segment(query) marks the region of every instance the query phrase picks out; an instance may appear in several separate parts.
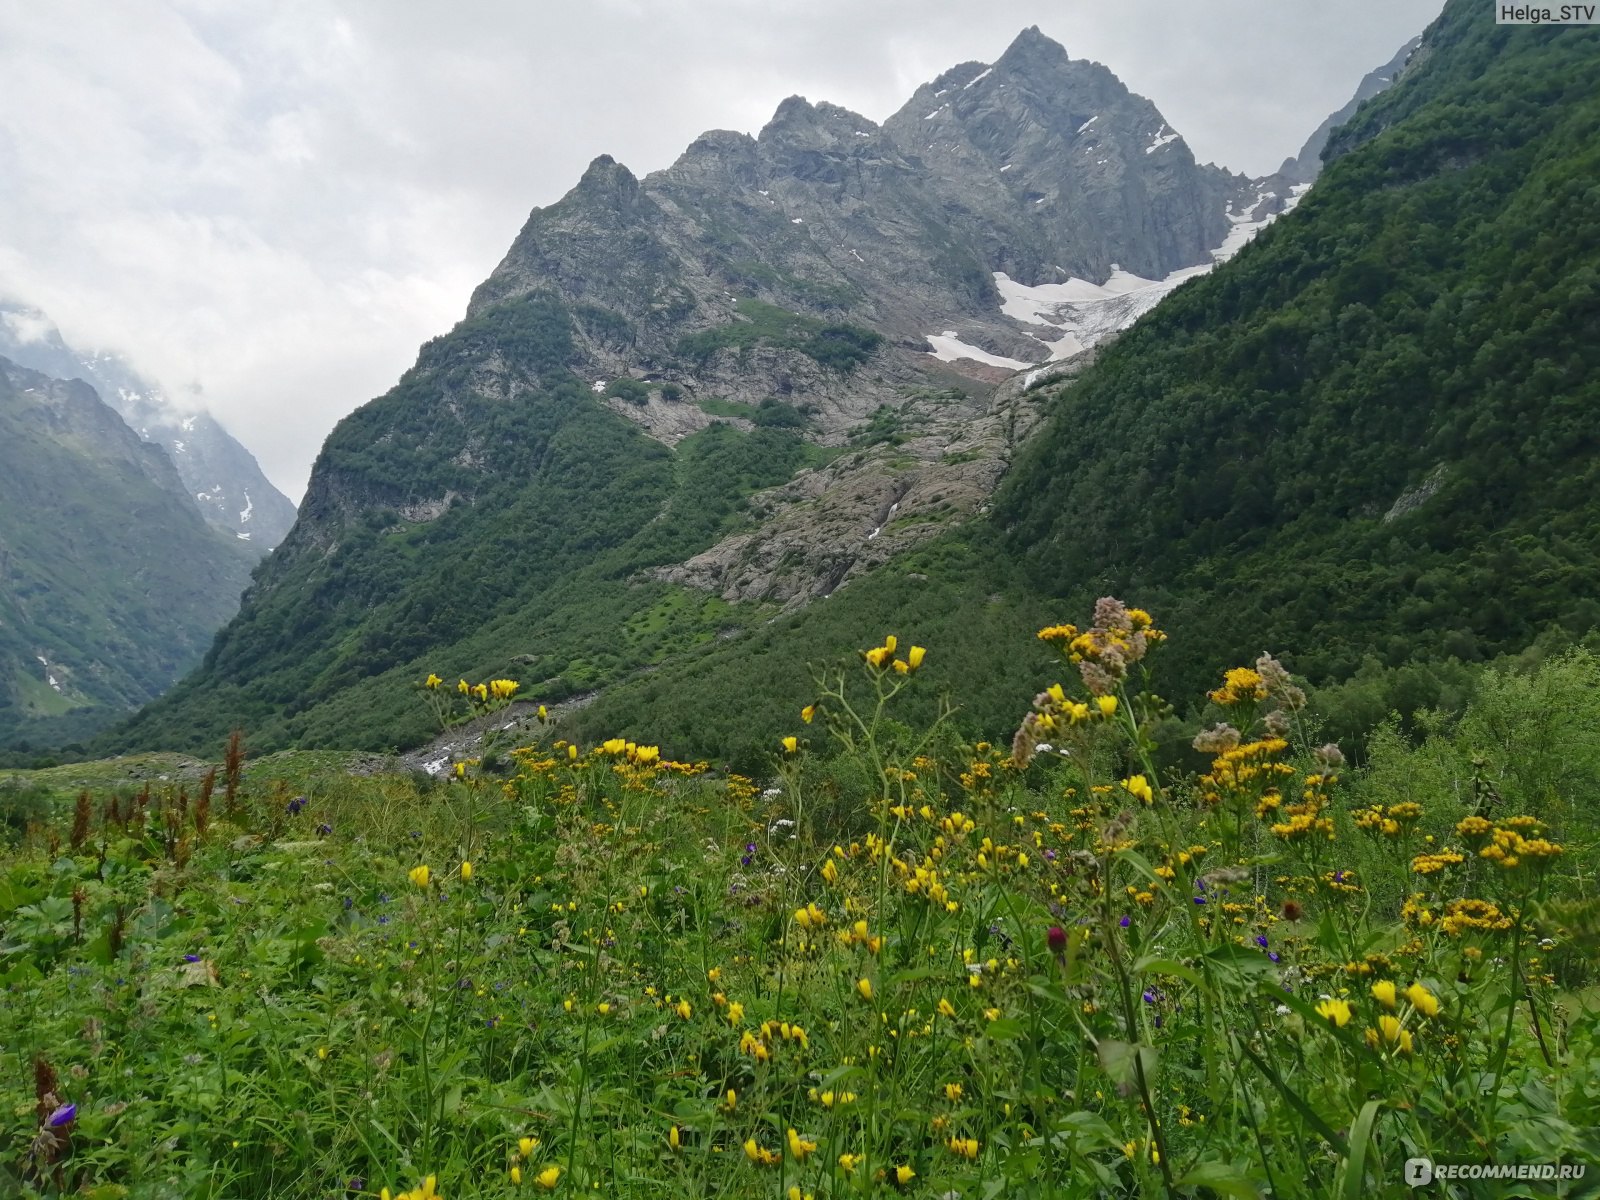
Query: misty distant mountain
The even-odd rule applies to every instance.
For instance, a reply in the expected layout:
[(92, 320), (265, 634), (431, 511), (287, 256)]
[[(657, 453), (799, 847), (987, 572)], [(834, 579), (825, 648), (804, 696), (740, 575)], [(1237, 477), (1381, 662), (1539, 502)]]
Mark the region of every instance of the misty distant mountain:
[(40, 745), (80, 736), (157, 696), (195, 664), (217, 628), (234, 612), (257, 553), (234, 535), (205, 523), (163, 448), (142, 439), (80, 379), (65, 382), (19, 366), (0, 356), (0, 750), (30, 741)]
[(144, 439), (164, 447), (194, 504), (209, 523), (230, 533), (262, 556), (280, 543), (295, 519), (295, 506), (265, 478), (253, 455), (204, 410), (189, 410), (133, 371), (127, 362), (115, 354), (84, 351), (69, 345), (45, 313), (17, 302), (0, 300), (0, 353), (17, 364), (60, 379), (82, 379)]

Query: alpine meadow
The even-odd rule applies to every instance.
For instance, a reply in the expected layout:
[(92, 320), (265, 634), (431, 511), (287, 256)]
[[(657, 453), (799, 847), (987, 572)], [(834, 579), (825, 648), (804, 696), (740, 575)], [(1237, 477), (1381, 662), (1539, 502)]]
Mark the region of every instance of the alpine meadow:
[(535, 209), (454, 328), (427, 342), (397, 384), (332, 427), (296, 513), (240, 443), (106, 354), (73, 352), (36, 307), (0, 304), (0, 1194), (33, 1200), (658, 1198), (1573, 1197), (1600, 1195), (1600, 28), (1499, 22), (1488, 2), (1454, 0), (1270, 176), (1203, 164), (1151, 101), (1031, 27), (996, 60), (951, 66), (884, 121), (794, 95), (756, 135), (714, 129), (642, 178), (604, 154), (559, 201)]

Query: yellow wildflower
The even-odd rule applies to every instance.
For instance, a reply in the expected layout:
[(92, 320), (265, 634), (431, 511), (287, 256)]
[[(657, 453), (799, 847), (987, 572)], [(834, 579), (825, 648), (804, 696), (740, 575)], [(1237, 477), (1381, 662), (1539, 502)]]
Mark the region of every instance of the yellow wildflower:
[(525, 1158), (531, 1156), (532, 1152), (540, 1144), (538, 1138), (530, 1136), (522, 1136), (518, 1142), (518, 1149), (520, 1154)]
[(408, 878), (416, 887), (427, 888), (431, 879), (431, 869), (424, 864), (413, 868), (408, 873)]
[(917, 645), (913, 645), (908, 652), (908, 665), (911, 671), (917, 670), (921, 665), (924, 659), (926, 652), (925, 648)]
[(869, 1002), (873, 1001), (873, 987), (870, 979), (866, 978), (862, 978), (857, 981), (856, 989), (859, 995), (865, 1000)]
[(1316, 1007), (1316, 1011), (1318, 1015), (1331, 1022), (1336, 1026), (1341, 1028), (1348, 1024), (1351, 1017), (1351, 1009), (1349, 1004), (1342, 999), (1328, 998)]
[(796, 1161), (803, 1161), (806, 1156), (817, 1149), (817, 1143), (803, 1139), (792, 1126), (787, 1131), (787, 1141), (791, 1156)]
[(686, 998), (681, 998), (675, 1009), (682, 1019), (687, 1020), (691, 1019), (692, 1015), (692, 1007)]
[(797, 737), (791, 735), (782, 738), (782, 746), (786, 754), (793, 754), (797, 753), (799, 747)]
[(895, 1181), (899, 1186), (903, 1187), (907, 1185), (916, 1177), (916, 1173), (912, 1167), (908, 1165), (903, 1164), (895, 1166), (894, 1175)]
[(1153, 804), (1153, 791), (1149, 782), (1142, 773), (1121, 781), (1121, 786), (1131, 794), (1140, 799), (1147, 805)]
[(1387, 1009), (1394, 1009), (1396, 1005), (1396, 999), (1397, 993), (1395, 984), (1387, 979), (1372, 984), (1371, 991), (1374, 998)]
[(435, 674), (430, 673), (425, 680), (424, 685), (428, 690), (437, 690), (443, 682), (441, 678)]
[(803, 722), (809, 725), (813, 721), (816, 709), (814, 703), (804, 707), (801, 711), (800, 715)]
[(1438, 999), (1426, 987), (1419, 983), (1414, 982), (1405, 989), (1404, 996), (1420, 1014), (1431, 1019), (1438, 1014), (1440, 1007)]
[(535, 1181), (538, 1185), (546, 1190), (552, 1190), (556, 1187), (562, 1171), (559, 1166), (552, 1165), (544, 1169), (535, 1177)]
[(460, 876), (464, 882), (469, 882), (472, 878), (474, 869), (473, 864), (469, 861), (463, 861), (460, 865)]
[(781, 1160), (781, 1156), (759, 1145), (753, 1135), (744, 1143), (743, 1148), (749, 1161), (756, 1165), (774, 1165)]
[(674, 1125), (670, 1129), (668, 1135), (668, 1140), (670, 1148), (675, 1151), (680, 1149), (681, 1145), (681, 1134), (678, 1126)]

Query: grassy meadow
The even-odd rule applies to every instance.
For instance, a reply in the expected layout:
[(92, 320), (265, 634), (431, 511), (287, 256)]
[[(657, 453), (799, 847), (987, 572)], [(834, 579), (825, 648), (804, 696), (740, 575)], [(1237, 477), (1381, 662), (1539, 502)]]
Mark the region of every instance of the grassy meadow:
[[(1583, 1195), (1600, 1174), (1600, 811), (1600, 659), (1579, 650), (1523, 673), (1485, 672), (1464, 715), (1424, 721), (1418, 738), (1384, 726), (1361, 747), (1323, 745), (1314, 700), (1267, 655), (1216, 680), (1197, 727), (1158, 695), (1165, 637), (1147, 613), (1102, 600), (1091, 619), (1038, 632), (1062, 661), (1018, 706), (1010, 742), (966, 744), (943, 718), (916, 728), (896, 717), (938, 650), (895, 641), (840, 656), (758, 779), (671, 760), (671, 747), (567, 743), (556, 725), (530, 745), (491, 745), (438, 780), (323, 754), (248, 761), (239, 742), (216, 765), (162, 758), (73, 766), (0, 781), (0, 1194), (23, 1197), (772, 1197), (1381, 1196), (1405, 1193), (1404, 1161), (1558, 1163), (1587, 1176), (1571, 1183), (1479, 1183), (1458, 1195)], [(416, 695), (442, 725), (527, 700), (501, 680), (477, 686), (429, 678)]]

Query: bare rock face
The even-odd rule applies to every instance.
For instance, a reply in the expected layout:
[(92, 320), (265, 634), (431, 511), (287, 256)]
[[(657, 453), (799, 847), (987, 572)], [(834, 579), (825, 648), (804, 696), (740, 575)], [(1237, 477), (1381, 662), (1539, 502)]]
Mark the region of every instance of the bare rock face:
[[(570, 308), (577, 329), (573, 367), (605, 404), (670, 446), (719, 419), (745, 427), (764, 404), (781, 403), (801, 414), (805, 437), (839, 454), (750, 500), (748, 528), (657, 576), (740, 599), (806, 604), (983, 506), (1037, 411), (1028, 388), (1070, 377), (1096, 340), (1134, 320), (1165, 291), (1119, 291), (1205, 268), (1246, 218), (1262, 220), (1283, 201), (1245, 178), (1199, 163), (1151, 102), (1130, 92), (1105, 66), (1076, 59), (1035, 29), (1025, 30), (995, 64), (963, 63), (922, 87), (882, 126), (839, 106), (790, 96), (756, 136), (714, 129), (695, 140), (672, 166), (642, 179), (603, 155), (563, 199), (532, 214), (505, 258), (474, 295), (468, 318), (523, 295), (551, 292)], [(1108, 284), (1116, 295), (1018, 307), (1004, 289)], [(871, 350), (834, 355), (841, 343)]]
[(1158, 280), (1176, 269), (1203, 263), (1228, 232), (1224, 213), (1229, 201), (1248, 193), (1248, 179), (1200, 164), (1151, 102), (1128, 91), (1111, 71), (1097, 63), (1070, 59), (1063, 48), (1033, 28), (1023, 32), (993, 66), (963, 63), (923, 87), (884, 126), (908, 156), (938, 180), (958, 223), (991, 268), (1026, 283), (1053, 282), (1069, 276), (1103, 282), (1116, 267)]
[[(476, 397), (514, 405), (522, 390), (573, 372), (597, 401), (671, 446), (721, 420), (742, 428), (777, 420), (824, 450), (791, 480), (748, 499), (745, 528), (655, 576), (738, 599), (797, 606), (825, 596), (909, 546), (983, 510), (1014, 451), (1037, 420), (1042, 381), (1067, 381), (1095, 343), (1135, 320), (1185, 275), (1203, 269), (1284, 203), (1280, 195), (1214, 166), (1200, 164), (1156, 108), (1099, 64), (1072, 59), (1061, 46), (1030, 28), (993, 64), (963, 63), (923, 86), (883, 126), (839, 106), (790, 96), (756, 135), (714, 129), (697, 138), (671, 166), (641, 179), (606, 154), (595, 159), (569, 194), (530, 215), (502, 262), (474, 293), (430, 420), (463, 422)], [(414, 483), (366, 474), (346, 479), (331, 460), (313, 473), (293, 543), (331, 554), (344, 524), (378, 506), (413, 522), (437, 519), (453, 503), (477, 503), (470, 480), (454, 498), (417, 494)], [(563, 361), (519, 362), (490, 337), (479, 354), (469, 333), (525, 304), (555, 304), (572, 330)], [(472, 469), (488, 457), (478, 431), (458, 428), (456, 465)]]

